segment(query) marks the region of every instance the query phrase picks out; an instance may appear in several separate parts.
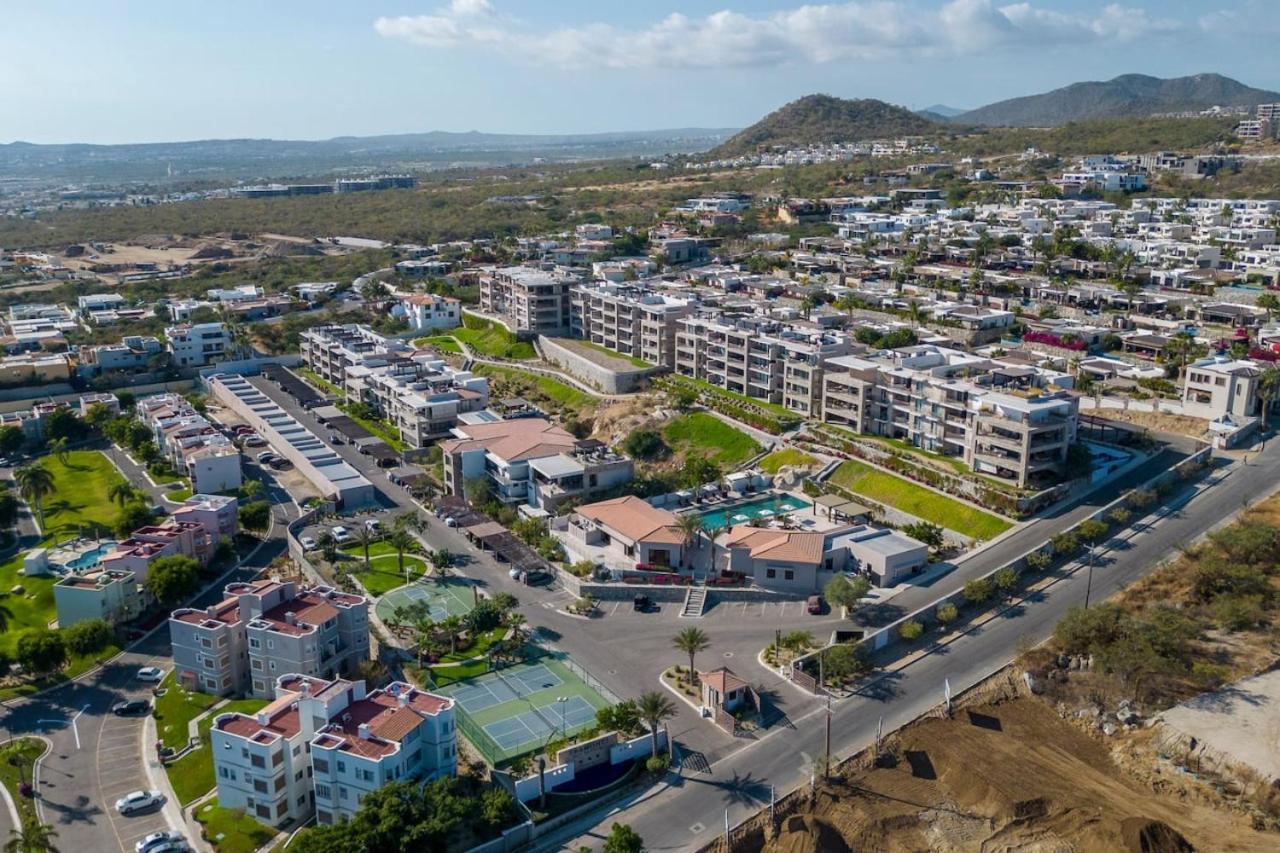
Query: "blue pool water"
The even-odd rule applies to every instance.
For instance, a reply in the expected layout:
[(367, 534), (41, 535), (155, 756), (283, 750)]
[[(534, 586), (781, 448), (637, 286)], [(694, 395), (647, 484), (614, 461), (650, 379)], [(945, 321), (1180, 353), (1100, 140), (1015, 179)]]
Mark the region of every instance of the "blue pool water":
[(94, 567), (99, 563), (102, 557), (114, 550), (116, 542), (104, 542), (64, 565), (71, 570), (80, 571)]
[(705, 527), (711, 529), (746, 523), (747, 520), (760, 518), (762, 512), (781, 513), (800, 511), (809, 507), (812, 503), (791, 495), (779, 496), (767, 495), (727, 506), (718, 506), (700, 513)]

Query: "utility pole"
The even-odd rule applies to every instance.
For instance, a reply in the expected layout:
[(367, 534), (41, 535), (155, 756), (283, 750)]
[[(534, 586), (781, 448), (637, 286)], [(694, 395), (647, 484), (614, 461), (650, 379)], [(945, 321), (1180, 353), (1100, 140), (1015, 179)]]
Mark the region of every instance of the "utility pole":
[(831, 757), (831, 723), (832, 719), (831, 708), (831, 698), (829, 692), (826, 697), (825, 751), (823, 770), (824, 781), (829, 781)]
[(724, 814), (724, 827), (725, 849), (727, 853), (731, 850), (730, 826), (729, 821), (729, 811), (726, 807)]
[(776, 795), (775, 788), (771, 783), (770, 788), (770, 826), (776, 829)]
[(949, 678), (944, 678), (944, 692), (945, 708), (947, 717), (950, 718), (952, 713), (951, 690), (949, 683)]
[(1094, 564), (1095, 549), (1092, 543), (1089, 547), (1089, 555), (1087, 575), (1086, 590), (1084, 605), (1084, 609), (1087, 610), (1090, 602), (1092, 577)]
[(882, 731), (883, 725), (883, 716), (880, 716), (878, 722), (875, 738), (873, 757), (873, 764), (878, 765), (878, 761), (881, 753)]

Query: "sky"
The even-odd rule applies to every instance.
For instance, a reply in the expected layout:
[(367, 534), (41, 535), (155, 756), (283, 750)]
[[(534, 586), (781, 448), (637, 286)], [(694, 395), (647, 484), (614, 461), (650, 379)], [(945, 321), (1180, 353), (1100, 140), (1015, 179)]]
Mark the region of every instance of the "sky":
[(790, 100), (816, 91), (844, 97), (874, 97), (917, 109), (939, 103), (962, 108), (1130, 72), (1166, 77), (1216, 71), (1260, 88), (1280, 90), (1280, 63), (1274, 58), (1280, 20), (1279, 0), (1025, 0), (864, 0), (807, 4), (783, 0), (219, 0), (4, 0), (0, 57), (0, 141), (116, 143), (240, 137), (302, 139), (438, 130), (525, 133), (575, 133), (691, 127), (743, 127)]

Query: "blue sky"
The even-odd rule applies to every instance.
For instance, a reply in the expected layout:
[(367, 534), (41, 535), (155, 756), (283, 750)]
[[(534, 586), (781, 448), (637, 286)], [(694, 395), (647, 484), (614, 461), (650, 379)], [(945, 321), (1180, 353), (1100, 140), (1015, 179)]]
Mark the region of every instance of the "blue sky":
[(753, 0), (305, 0), (5, 0), (0, 68), (0, 142), (126, 142), (238, 137), (310, 138), (433, 130), (546, 133), (745, 125), (789, 100), (816, 91), (847, 97), (876, 97), (918, 109), (939, 102), (963, 108), (1129, 71), (1168, 77), (1214, 70), (1258, 87), (1280, 90), (1280, 67), (1274, 47), (1280, 34), (1280, 3), (1275, 0), (1123, 0), (1113, 3), (1084, 0), (866, 0), (820, 3)]

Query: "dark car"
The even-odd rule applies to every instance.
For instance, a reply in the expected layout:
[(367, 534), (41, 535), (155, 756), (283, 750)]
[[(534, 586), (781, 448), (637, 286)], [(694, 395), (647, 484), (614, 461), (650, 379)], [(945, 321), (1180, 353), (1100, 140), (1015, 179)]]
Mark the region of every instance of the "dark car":
[(126, 716), (142, 714), (150, 710), (151, 705), (149, 701), (145, 699), (136, 699), (132, 700), (119, 702), (113, 705), (111, 711), (118, 716)]
[(652, 607), (652, 601), (649, 596), (641, 594), (636, 594), (633, 600), (633, 609), (637, 612), (648, 612)]
[(524, 583), (529, 586), (538, 586), (547, 584), (551, 582), (553, 578), (552, 573), (538, 569), (533, 569), (524, 573)]

